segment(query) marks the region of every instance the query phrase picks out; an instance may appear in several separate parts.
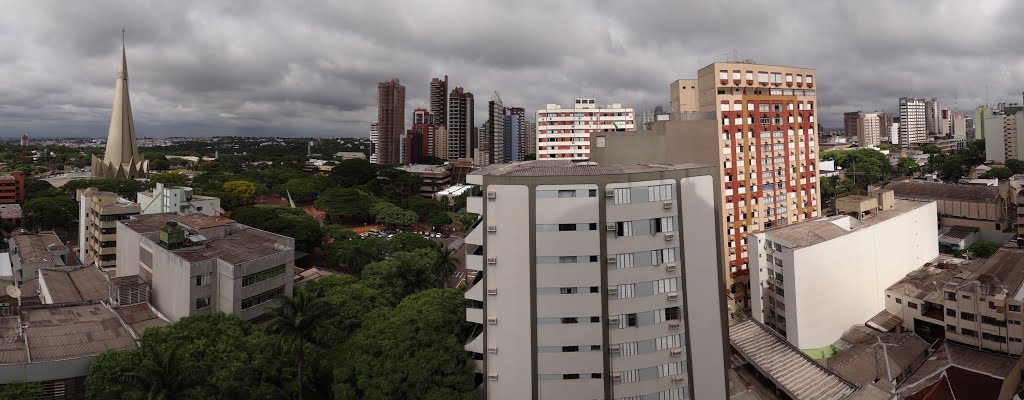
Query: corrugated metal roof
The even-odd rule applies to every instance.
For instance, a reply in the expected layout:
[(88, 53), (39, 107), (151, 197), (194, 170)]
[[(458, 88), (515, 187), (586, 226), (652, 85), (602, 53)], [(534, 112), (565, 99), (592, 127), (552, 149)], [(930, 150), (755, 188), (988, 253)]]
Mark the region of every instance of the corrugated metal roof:
[(918, 199), (937, 200), (949, 200), (988, 203), (996, 203), (999, 198), (999, 188), (990, 186), (950, 184), (929, 182), (901, 181), (894, 181), (881, 186), (882, 190), (894, 190), (897, 197)]
[(793, 398), (799, 400), (840, 400), (854, 392), (855, 386), (828, 371), (787, 342), (782, 338), (754, 320), (749, 319), (730, 327), (729, 337), (731, 345), (748, 361), (777, 384), (785, 392)]

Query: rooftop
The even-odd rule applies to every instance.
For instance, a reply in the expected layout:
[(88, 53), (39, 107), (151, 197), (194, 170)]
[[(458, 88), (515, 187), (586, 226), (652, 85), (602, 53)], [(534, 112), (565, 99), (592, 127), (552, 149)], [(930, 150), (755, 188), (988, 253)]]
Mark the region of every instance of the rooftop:
[(114, 313), (103, 304), (89, 304), (74, 306), (32, 309), (23, 313), (22, 321), (27, 327), (24, 331), (25, 337), (20, 342), (24, 346), (26, 342), (31, 361), (36, 362), (58, 360), (97, 355), (105, 350), (134, 348), (136, 343)]
[(58, 256), (56, 259), (52, 257), (48, 249), (53, 246), (67, 252), (68, 250), (58, 236), (52, 232), (43, 232), (38, 234), (33, 234), (25, 233), (15, 234), (13, 239), (17, 248), (17, 253), (20, 258), (21, 264), (52, 263), (62, 265), (65, 263)]
[(210, 240), (197, 247), (174, 250), (175, 254), (190, 262), (195, 262), (212, 259), (219, 259), (234, 265), (285, 251), (285, 248), (276, 245), (285, 243), (285, 237), (253, 228), (247, 227), (235, 234), (222, 238)]
[(732, 345), (742, 356), (773, 381), (785, 392), (793, 398), (811, 400), (840, 399), (854, 391), (855, 386), (833, 374), (811, 359), (784, 339), (754, 320), (748, 319), (729, 328), (729, 340)]
[(1013, 372), (1020, 360), (1010, 357), (1005, 357), (944, 342), (928, 358), (896, 391), (905, 398), (914, 400), (937, 399), (975, 399), (980, 400), (997, 399), (1003, 380)]
[(591, 162), (582, 162), (538, 160), (511, 163), (507, 164), (494, 164), (472, 172), (471, 175), (526, 177), (535, 176), (592, 176), (660, 172), (674, 171), (694, 168), (707, 167), (702, 164), (651, 165), (647, 164), (613, 165), (601, 165)]
[(863, 326), (854, 326), (850, 331), (856, 331), (856, 335), (844, 334), (843, 339), (852, 345), (848, 348), (843, 350), (827, 360), (827, 365), (831, 371), (858, 386), (862, 386), (874, 382), (885, 390), (895, 389), (896, 379), (906, 371), (912, 370), (925, 356), (930, 344), (913, 332), (893, 333), (882, 333)]
[(942, 303), (942, 288), (957, 275), (975, 270), (981, 266), (981, 262), (972, 262), (958, 258), (944, 255), (940, 255), (920, 268), (907, 274), (906, 276), (889, 287), (885, 290), (901, 293), (907, 296), (940, 304)]
[(202, 214), (179, 215), (172, 213), (164, 213), (162, 214), (149, 214), (139, 215), (127, 220), (119, 221), (129, 228), (140, 233), (147, 233), (156, 232), (166, 225), (167, 222), (174, 221), (185, 227), (195, 229), (205, 229), (220, 226), (228, 225), (235, 222), (232, 220), (224, 217), (216, 216), (210, 216)]
[(953, 277), (948, 284), (956, 287), (957, 291), (972, 291), (979, 294), (988, 295), (1005, 295), (1014, 298), (1018, 301), (1024, 301), (1024, 291), (1021, 286), (1024, 282), (1024, 250), (1013, 247), (1003, 246), (994, 254), (983, 261), (982, 265), (973, 271)]
[(170, 324), (168, 321), (157, 315), (154, 309), (147, 303), (142, 303), (133, 305), (119, 307), (114, 310), (121, 318), (133, 331), (137, 336), (141, 336), (144, 330), (153, 326), (166, 326)]
[(894, 181), (884, 184), (880, 188), (886, 190), (894, 190), (897, 198), (905, 198), (935, 200), (950, 200), (970, 202), (997, 203), (999, 196), (999, 188), (990, 186), (952, 184), (915, 181)]
[(108, 296), (108, 283), (106, 277), (97, 268), (86, 267), (68, 272), (45, 269), (39, 271), (40, 275), (39, 282), (45, 296), (48, 296), (53, 304), (72, 303), (86, 301), (105, 300)]
[(17, 204), (4, 204), (0, 206), (0, 219), (8, 220), (11, 219), (21, 219), (23, 216), (21, 205)]
[(838, 238), (861, 229), (873, 226), (929, 204), (929, 202), (906, 200), (896, 200), (892, 209), (883, 211), (877, 211), (872, 215), (861, 220), (847, 215), (841, 215), (826, 217), (800, 223), (775, 228), (766, 232), (766, 239), (774, 241), (778, 241), (783, 245), (790, 248), (798, 248), (812, 246), (820, 243)]

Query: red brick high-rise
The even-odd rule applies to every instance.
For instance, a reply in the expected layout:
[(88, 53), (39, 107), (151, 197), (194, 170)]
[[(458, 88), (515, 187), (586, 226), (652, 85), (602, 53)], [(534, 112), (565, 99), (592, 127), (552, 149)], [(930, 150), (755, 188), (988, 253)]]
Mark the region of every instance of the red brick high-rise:
[(379, 82), (378, 87), (378, 127), (379, 131), (378, 154), (377, 159), (379, 164), (400, 164), (400, 144), (401, 136), (404, 131), (405, 111), (405, 88), (397, 78), (389, 81)]
[(24, 176), (22, 172), (18, 171), (14, 171), (11, 175), (0, 176), (0, 204), (21, 204), (25, 202)]

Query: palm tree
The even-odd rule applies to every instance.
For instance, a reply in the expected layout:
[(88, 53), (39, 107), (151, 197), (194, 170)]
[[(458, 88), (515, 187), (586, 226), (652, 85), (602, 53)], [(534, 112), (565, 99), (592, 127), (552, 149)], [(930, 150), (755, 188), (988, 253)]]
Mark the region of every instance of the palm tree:
[(437, 278), (442, 280), (444, 288), (447, 288), (448, 279), (457, 269), (459, 265), (459, 260), (456, 255), (454, 250), (443, 244), (440, 244), (435, 251), (435, 259), (432, 268), (434, 273)]
[(142, 350), (142, 359), (140, 364), (132, 371), (119, 376), (119, 380), (127, 387), (132, 387), (144, 391), (146, 400), (155, 400), (185, 399), (193, 398), (195, 390), (204, 384), (198, 363), (183, 359), (181, 355), (182, 347), (178, 346), (169, 347), (151, 348), (147, 350)]
[(272, 317), (267, 326), (267, 330), (271, 333), (279, 336), (285, 346), (293, 350), (298, 368), (298, 398), (301, 400), (302, 396), (303, 365), (305, 348), (307, 344), (316, 346), (320, 344), (318, 334), (322, 327), (326, 325), (332, 311), (328, 303), (321, 298), (318, 292), (312, 292), (305, 290), (298, 290), (293, 297), (282, 296), (278, 297), (278, 306), (268, 311)]

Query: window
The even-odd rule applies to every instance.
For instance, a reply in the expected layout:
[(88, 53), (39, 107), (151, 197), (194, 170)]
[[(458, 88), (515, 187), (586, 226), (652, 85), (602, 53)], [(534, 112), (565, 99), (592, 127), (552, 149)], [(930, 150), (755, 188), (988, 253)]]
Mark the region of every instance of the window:
[(947, 300), (955, 301), (956, 299), (956, 294), (953, 292), (945, 292), (946, 301)]
[(559, 224), (558, 227), (558, 231), (576, 231), (577, 229), (577, 225), (575, 224)]
[(592, 286), (589, 288), (589, 292), (592, 293), (599, 293), (599, 288), (596, 286)]
[(1001, 343), (1006, 343), (1006, 337), (992, 334), (985, 332), (984, 331), (982, 335), (984, 340), (986, 340)]
[(562, 348), (562, 352), (577, 352), (579, 351), (579, 347), (577, 346), (563, 346)]
[(262, 304), (272, 300), (278, 296), (283, 295), (286, 287), (282, 286), (242, 300), (241, 307), (243, 310), (251, 308), (260, 304)]
[(961, 334), (965, 336), (972, 337), (977, 337), (977, 332), (969, 329), (963, 328), (961, 330)]
[(680, 311), (679, 307), (670, 307), (672, 308), (667, 308), (664, 310), (665, 314), (665, 319), (668, 320), (679, 320), (680, 318)]
[(947, 324), (947, 331), (952, 332), (956, 332), (956, 327), (955, 325), (951, 325)]
[(205, 297), (197, 298), (195, 304), (195, 310), (200, 310), (208, 308), (210, 305), (210, 297), (209, 296)]
[(566, 318), (561, 318), (561, 324), (577, 324), (578, 322), (578, 318), (574, 317), (564, 317)]
[(589, 189), (588, 192), (588, 197), (596, 197), (597, 195), (597, 190), (595, 189)]
[(956, 317), (957, 313), (958, 312), (954, 309), (948, 309), (947, 307), (946, 312), (946, 316), (955, 317)]
[(649, 201), (661, 201), (672, 200), (672, 184), (667, 184), (665, 185), (657, 185), (648, 187)]
[(195, 277), (196, 286), (199, 287), (206, 286), (210, 284), (212, 279), (212, 273), (208, 273), (206, 274), (202, 274)]
[(591, 318), (590, 316), (590, 322), (593, 323), (600, 323), (600, 317), (596, 316), (592, 316)]
[(900, 298), (896, 298), (895, 301), (898, 304), (902, 304), (902, 300)]
[(1008, 305), (1008, 310), (1012, 312), (1021, 312), (1021, 306), (1017, 305)]
[(579, 374), (563, 374), (563, 379), (566, 380), (571, 380), (580, 379)]
[(591, 373), (590, 375), (592, 379), (601, 379), (602, 375), (601, 373)]
[(279, 265), (279, 266), (263, 271), (244, 276), (242, 279), (242, 286), (246, 287), (284, 274), (286, 269), (285, 265)]
[(591, 351), (600, 351), (601, 349), (601, 345), (591, 345), (590, 347)]
[(991, 317), (986, 316), (982, 316), (981, 318), (981, 322), (990, 325), (1004, 327), (1007, 325), (1004, 321)]
[(637, 316), (636, 312), (631, 314), (627, 314), (626, 317), (626, 326), (632, 327), (636, 327), (637, 325)]
[(969, 321), (975, 321), (975, 314), (966, 312), (961, 312), (961, 319)]
[(576, 197), (576, 191), (574, 190), (558, 190), (558, 198), (572, 198)]
[(631, 201), (631, 190), (628, 188), (620, 188), (618, 189), (614, 189), (614, 204), (629, 204)]
[(578, 288), (576, 287), (562, 287), (564, 288), (560, 288), (560, 294), (577, 294), (578, 292)]
[(918, 309), (918, 305), (917, 303), (909, 302), (906, 304), (912, 309)]
[(964, 299), (969, 299), (967, 300), (971, 299), (971, 296), (967, 295), (962, 295), (961, 297)]

